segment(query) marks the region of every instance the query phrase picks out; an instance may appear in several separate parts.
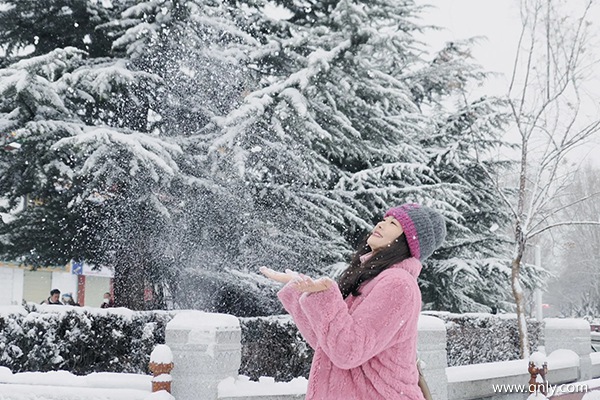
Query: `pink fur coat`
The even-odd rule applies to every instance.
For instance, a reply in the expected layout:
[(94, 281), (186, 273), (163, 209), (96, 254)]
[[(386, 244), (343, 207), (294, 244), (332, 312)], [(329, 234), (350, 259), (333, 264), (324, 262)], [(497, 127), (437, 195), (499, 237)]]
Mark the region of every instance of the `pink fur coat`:
[(387, 269), (371, 280), (362, 285), (359, 296), (349, 296), (344, 300), (336, 283), (326, 291), (303, 295), (289, 283), (279, 291), (278, 296), (285, 308), (291, 315), (304, 338), (315, 351), (310, 373), (306, 400), (375, 400), (424, 399), (418, 385), (418, 372), (416, 366), (417, 326), (421, 305), (421, 293), (416, 280), (422, 268), (417, 258), (410, 258)]

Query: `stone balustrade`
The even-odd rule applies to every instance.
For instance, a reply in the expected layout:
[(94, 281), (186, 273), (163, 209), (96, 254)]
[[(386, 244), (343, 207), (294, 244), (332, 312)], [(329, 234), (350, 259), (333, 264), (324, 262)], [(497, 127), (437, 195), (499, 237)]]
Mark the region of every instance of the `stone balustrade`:
[[(166, 344), (172, 349), (174, 366), (172, 373), (173, 381), (172, 392), (176, 400), (302, 400), (307, 381), (300, 381), (280, 384), (266, 379), (260, 382), (250, 382), (237, 376), (241, 357), (241, 332), (238, 320), (233, 316), (192, 311), (179, 312), (166, 328)], [(505, 385), (520, 385), (527, 386), (530, 378), (527, 360), (520, 360), (452, 367), (448, 367), (446, 355), (446, 329), (443, 321), (435, 317), (422, 315), (419, 320), (418, 356), (424, 364), (424, 374), (435, 400), (465, 400), (483, 398), (509, 400), (527, 398), (527, 393), (508, 393), (497, 389)], [(590, 328), (588, 323), (582, 320), (545, 319), (545, 350), (548, 355), (548, 370), (547, 377), (549, 384), (556, 385), (600, 377), (600, 357), (594, 352), (591, 356)]]
[(174, 367), (172, 371), (172, 393), (175, 398), (181, 400), (216, 400), (218, 396), (218, 385), (223, 379), (233, 376), (237, 376), (241, 360), (241, 329), (237, 318), (229, 315), (205, 313), (198, 311), (185, 311), (179, 313), (167, 324), (165, 340), (172, 352)]

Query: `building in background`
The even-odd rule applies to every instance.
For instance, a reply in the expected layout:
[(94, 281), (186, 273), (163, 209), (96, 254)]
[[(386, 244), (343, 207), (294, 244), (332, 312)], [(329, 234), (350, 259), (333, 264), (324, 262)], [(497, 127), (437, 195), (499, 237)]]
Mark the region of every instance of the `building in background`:
[(112, 293), (114, 273), (111, 268), (103, 267), (94, 270), (93, 265), (74, 262), (64, 266), (41, 268), (35, 270), (17, 263), (0, 261), (0, 305), (20, 305), (24, 301), (39, 304), (49, 296), (50, 289), (58, 288), (62, 294), (71, 293), (75, 301), (83, 306), (99, 307), (102, 302), (104, 293), (108, 292)]

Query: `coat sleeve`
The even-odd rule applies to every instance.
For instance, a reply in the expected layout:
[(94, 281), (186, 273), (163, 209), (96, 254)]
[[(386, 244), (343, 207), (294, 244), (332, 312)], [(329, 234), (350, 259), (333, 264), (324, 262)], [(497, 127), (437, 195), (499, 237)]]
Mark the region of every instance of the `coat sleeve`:
[(310, 346), (314, 349), (316, 349), (317, 341), (313, 328), (311, 327), (306, 315), (300, 306), (300, 302), (299, 302), (302, 292), (297, 290), (288, 283), (277, 293), (277, 295), (284, 307), (292, 317), (301, 334)]
[(363, 300), (350, 315), (337, 284), (324, 291), (301, 297), (300, 304), (316, 337), (318, 344), (337, 368), (348, 369), (358, 367), (385, 349), (406, 321), (418, 314), (421, 304), (416, 304), (418, 299), (414, 292), (419, 289), (415, 282), (410, 282), (409, 277), (396, 274), (387, 274), (378, 280)]

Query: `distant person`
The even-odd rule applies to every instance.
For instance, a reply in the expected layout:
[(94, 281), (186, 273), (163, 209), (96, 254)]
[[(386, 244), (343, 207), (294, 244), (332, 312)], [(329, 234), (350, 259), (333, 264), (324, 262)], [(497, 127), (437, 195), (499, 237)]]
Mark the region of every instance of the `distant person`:
[(49, 297), (40, 304), (62, 305), (64, 304), (60, 302), (60, 294), (61, 294), (60, 290), (56, 289), (52, 289), (50, 292), (50, 297)]
[(62, 301), (64, 305), (79, 306), (80, 306), (80, 304), (75, 302), (71, 293), (66, 293), (62, 295)]
[(111, 294), (108, 292), (107, 291), (104, 295), (103, 301), (100, 307), (103, 308), (110, 308), (115, 306), (114, 301), (112, 298)]

